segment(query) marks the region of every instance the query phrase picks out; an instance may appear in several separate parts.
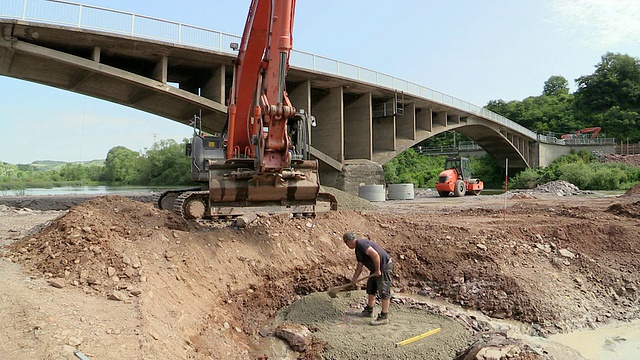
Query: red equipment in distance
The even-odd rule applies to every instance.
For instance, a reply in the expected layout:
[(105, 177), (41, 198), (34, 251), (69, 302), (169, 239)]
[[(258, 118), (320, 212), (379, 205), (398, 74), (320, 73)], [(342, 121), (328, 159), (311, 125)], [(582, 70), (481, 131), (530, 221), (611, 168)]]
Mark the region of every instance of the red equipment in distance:
[(601, 130), (601, 128), (599, 127), (588, 127), (590, 128), (586, 128), (578, 130), (575, 133), (571, 134), (565, 134), (561, 136), (561, 139), (574, 139), (579, 137), (580, 135), (588, 133), (593, 133), (590, 138), (592, 139), (597, 137), (597, 136)]
[(463, 157), (446, 158), (444, 170), (439, 175), (438, 181), (435, 185), (435, 187), (441, 197), (448, 197), (452, 192), (454, 196), (459, 197), (466, 195), (464, 194), (475, 195), (479, 195), (484, 188), (484, 184), (480, 179), (471, 179), (471, 174), (470, 159)]

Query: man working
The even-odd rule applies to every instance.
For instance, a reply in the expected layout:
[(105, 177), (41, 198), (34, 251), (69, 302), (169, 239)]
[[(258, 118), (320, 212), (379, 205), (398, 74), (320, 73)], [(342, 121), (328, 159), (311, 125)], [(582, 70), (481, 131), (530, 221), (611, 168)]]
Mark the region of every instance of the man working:
[(382, 309), (376, 320), (371, 321), (371, 325), (381, 325), (388, 324), (388, 313), (391, 295), (390, 290), (393, 265), (389, 254), (378, 245), (366, 238), (358, 239), (354, 232), (346, 232), (343, 236), (344, 243), (351, 249), (355, 249), (356, 258), (358, 262), (353, 276), (350, 283), (354, 283), (359, 277), (365, 265), (372, 276), (368, 280), (366, 288), (367, 298), (367, 304), (363, 311), (357, 315), (364, 317), (373, 317), (373, 308), (377, 294), (381, 300)]

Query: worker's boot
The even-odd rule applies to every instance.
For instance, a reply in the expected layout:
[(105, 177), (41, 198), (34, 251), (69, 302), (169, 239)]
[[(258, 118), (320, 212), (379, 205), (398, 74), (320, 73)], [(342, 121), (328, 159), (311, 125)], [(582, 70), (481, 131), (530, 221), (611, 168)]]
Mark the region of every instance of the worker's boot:
[(370, 324), (375, 326), (378, 325), (384, 325), (389, 323), (388, 316), (388, 314), (387, 313), (383, 313), (381, 312), (374, 321), (373, 319)]
[(373, 308), (366, 305), (364, 309), (359, 313), (357, 313), (357, 316), (362, 317), (373, 317)]

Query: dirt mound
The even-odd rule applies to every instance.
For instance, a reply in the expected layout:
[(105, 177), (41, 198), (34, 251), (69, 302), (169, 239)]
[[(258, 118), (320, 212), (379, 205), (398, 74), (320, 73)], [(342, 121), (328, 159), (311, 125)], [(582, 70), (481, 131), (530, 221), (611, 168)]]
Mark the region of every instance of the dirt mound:
[[(327, 344), (327, 351), (349, 345), (348, 350), (335, 350), (338, 358), (358, 358), (353, 354), (369, 354), (371, 344), (364, 339), (372, 327), (354, 323), (341, 312), (361, 307), (364, 296), (357, 294), (343, 305), (328, 298), (322, 291), (347, 282), (355, 267), (354, 253), (343, 245), (340, 234), (349, 230), (377, 241), (395, 260), (393, 293), (415, 294), (477, 310), (491, 317), (514, 319), (533, 326), (527, 331), (539, 335), (593, 326), (615, 319), (626, 320), (639, 317), (638, 296), (640, 259), (636, 256), (640, 243), (636, 219), (606, 211), (606, 206), (598, 207), (577, 197), (570, 204), (553, 196), (517, 202), (504, 215), (502, 198), (474, 197), (457, 208), (439, 199), (434, 212), (425, 212), (422, 205), (405, 212), (343, 210), (308, 219), (290, 219), (286, 216), (261, 217), (243, 229), (200, 227), (190, 228), (173, 214), (119, 196), (99, 197), (76, 207), (37, 234), (15, 241), (7, 258), (50, 280), (61, 280), (67, 288), (59, 291), (76, 291), (79, 297), (112, 294), (115, 290), (124, 293), (124, 303), (132, 304), (141, 324), (135, 329), (126, 329), (141, 345), (141, 358), (216, 358), (245, 359), (263, 355), (248, 344), (270, 318), (299, 299), (303, 310), (289, 311), (291, 321), (306, 323), (318, 329), (315, 335)], [(443, 325), (438, 320), (412, 321), (423, 316), (435, 316), (439, 312), (412, 309), (413, 304), (394, 303), (389, 330), (403, 336), (416, 335), (418, 324)], [(469, 338), (447, 339), (447, 351), (462, 350)], [(88, 323), (84, 325), (87, 344), (101, 344)], [(466, 330), (476, 335), (486, 331), (485, 327), (471, 325)], [(87, 345), (87, 352), (104, 355), (104, 349)], [(475, 319), (445, 316), (460, 323), (473, 323)], [(469, 204), (476, 204), (481, 211), (469, 211)], [(398, 358), (412, 358), (411, 354), (398, 353)]]
[(625, 192), (624, 196), (640, 196), (640, 183), (638, 183)]
[(138, 255), (123, 248), (123, 245), (144, 241), (168, 240), (168, 238), (158, 239), (154, 229), (164, 228), (186, 230), (188, 226), (181, 218), (154, 208), (151, 204), (136, 202), (120, 196), (106, 196), (92, 199), (71, 209), (67, 214), (55, 220), (38, 234), (24, 238), (12, 245), (17, 254), (16, 260), (23, 263), (36, 272), (44, 274), (46, 278), (56, 279), (58, 285), (70, 284), (76, 286), (82, 286), (101, 293), (126, 288), (145, 279), (144, 271)]
[(603, 154), (602, 159), (603, 162), (614, 163), (619, 163), (628, 165), (633, 166), (640, 166), (640, 155), (629, 155), (609, 154)]
[(640, 201), (627, 204), (614, 204), (609, 207), (607, 211), (616, 215), (629, 217), (634, 218), (640, 218)]

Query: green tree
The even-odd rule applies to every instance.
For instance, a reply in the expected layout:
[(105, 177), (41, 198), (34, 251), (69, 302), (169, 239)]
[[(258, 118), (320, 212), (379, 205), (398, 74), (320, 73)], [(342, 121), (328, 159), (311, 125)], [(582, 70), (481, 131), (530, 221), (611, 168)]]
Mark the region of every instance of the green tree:
[(578, 109), (582, 109), (592, 112), (601, 113), (606, 111), (614, 106), (618, 106), (622, 109), (627, 110), (640, 110), (640, 59), (625, 55), (609, 52), (602, 56), (601, 62), (596, 65), (596, 71), (591, 75), (579, 77), (576, 81), (578, 88), (576, 92), (576, 103)]
[(569, 85), (567, 79), (563, 77), (558, 75), (554, 75), (549, 78), (544, 84), (543, 95), (549, 96), (553, 96), (564, 95), (569, 94)]
[(104, 176), (104, 180), (109, 182), (123, 184), (135, 184), (139, 176), (138, 170), (140, 166), (140, 154), (122, 146), (118, 146), (113, 148), (108, 152), (105, 163)]
[(141, 180), (141, 184), (156, 185), (180, 185), (191, 184), (190, 173), (190, 158), (186, 157), (184, 153), (184, 144), (179, 144), (172, 140), (162, 140), (153, 144), (153, 148), (147, 151), (144, 160), (143, 172)]
[(88, 179), (86, 171), (81, 164), (67, 163), (60, 169), (59, 174), (61, 179), (67, 181), (79, 181), (83, 180)]

